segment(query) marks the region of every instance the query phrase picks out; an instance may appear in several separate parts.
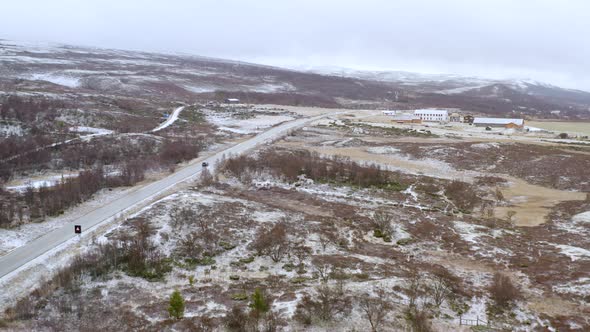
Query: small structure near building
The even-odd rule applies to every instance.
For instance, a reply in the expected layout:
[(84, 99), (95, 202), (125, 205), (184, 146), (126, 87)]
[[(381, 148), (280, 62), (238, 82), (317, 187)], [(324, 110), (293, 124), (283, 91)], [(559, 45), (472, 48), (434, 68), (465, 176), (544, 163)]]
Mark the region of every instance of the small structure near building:
[(414, 111), (414, 115), (418, 116), (422, 121), (431, 122), (448, 122), (449, 120), (448, 110), (432, 109), (422, 109), (420, 110), (416, 110)]
[(398, 114), (394, 116), (393, 115), (392, 121), (401, 124), (421, 124), (423, 120), (419, 117), (413, 114), (404, 113), (402, 114)]
[(463, 120), (462, 122), (464, 123), (473, 124), (474, 120), (474, 116), (470, 114), (466, 115), (463, 116)]
[(452, 113), (449, 118), (450, 122), (461, 122), (461, 118), (460, 114), (455, 112), (456, 113)]
[(478, 127), (503, 128), (508, 128), (520, 129), (524, 128), (524, 119), (506, 118), (474, 118), (473, 124)]
[(236, 104), (240, 103), (240, 99), (234, 98), (227, 98), (226, 100), (225, 98), (225, 103), (230, 104)]
[(392, 116), (396, 115), (398, 112), (394, 110), (386, 110), (382, 111), (382, 113), (383, 115)]

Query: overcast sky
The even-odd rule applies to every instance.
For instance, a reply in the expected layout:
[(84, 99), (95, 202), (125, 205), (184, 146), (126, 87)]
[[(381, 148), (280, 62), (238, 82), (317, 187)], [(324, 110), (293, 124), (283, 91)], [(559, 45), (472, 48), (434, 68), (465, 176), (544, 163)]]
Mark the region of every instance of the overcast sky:
[(590, 1), (586, 0), (377, 0), (251, 0), (1, 0), (0, 38), (23, 41), (55, 42), (91, 46), (154, 51), (179, 52), (292, 67), (337, 66), (364, 69), (402, 70), (429, 73), (449, 73), (497, 78), (529, 78), (572, 88), (590, 90)]

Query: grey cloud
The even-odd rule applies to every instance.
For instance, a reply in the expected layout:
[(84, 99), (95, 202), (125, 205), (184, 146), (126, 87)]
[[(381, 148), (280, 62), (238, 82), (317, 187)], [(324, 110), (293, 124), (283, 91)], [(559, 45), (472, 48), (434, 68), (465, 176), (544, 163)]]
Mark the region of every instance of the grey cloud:
[(3, 18), (0, 22), (0, 38), (30, 41), (50, 41), (94, 46), (155, 51), (180, 52), (293, 66), (326, 65), (489, 76), (493, 78), (516, 77), (530, 78), (575, 88), (590, 89), (590, 2), (582, 0), (520, 0), (409, 1), (377, 0), (352, 1), (318, 0), (281, 1), (271, 0), (246, 1), (232, 0), (171, 0), (165, 1), (143, 0), (103, 0), (99, 1), (59, 0), (34, 0), (6, 1), (2, 5)]

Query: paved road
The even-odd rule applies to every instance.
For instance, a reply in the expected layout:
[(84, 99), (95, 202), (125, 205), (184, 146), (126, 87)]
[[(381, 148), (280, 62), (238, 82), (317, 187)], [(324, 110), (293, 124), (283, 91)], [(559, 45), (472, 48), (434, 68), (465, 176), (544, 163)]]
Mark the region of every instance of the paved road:
[[(50, 232), (43, 236), (0, 257), (0, 278), (12, 272), (27, 263), (75, 236), (73, 224), (80, 224), (84, 233), (96, 226), (106, 221), (120, 213), (131, 208), (140, 206), (142, 202), (146, 203), (152, 198), (179, 183), (199, 175), (202, 170), (201, 164), (197, 163), (183, 168), (165, 178), (149, 184), (129, 194), (90, 212), (71, 223)], [(216, 163), (224, 155), (238, 155), (267, 142), (277, 139), (289, 131), (301, 127), (310, 122), (326, 116), (340, 113), (332, 113), (313, 117), (294, 120), (272, 128), (248, 140), (233, 146), (204, 160), (209, 163), (211, 172)]]

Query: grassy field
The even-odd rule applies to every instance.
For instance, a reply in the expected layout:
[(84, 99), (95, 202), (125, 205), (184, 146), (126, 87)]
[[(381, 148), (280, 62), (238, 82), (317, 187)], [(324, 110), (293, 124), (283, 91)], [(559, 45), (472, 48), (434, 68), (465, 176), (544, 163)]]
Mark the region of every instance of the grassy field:
[(527, 126), (536, 127), (553, 131), (560, 132), (575, 133), (585, 135), (590, 135), (590, 122), (551, 122), (531, 121), (527, 121), (526, 124)]

